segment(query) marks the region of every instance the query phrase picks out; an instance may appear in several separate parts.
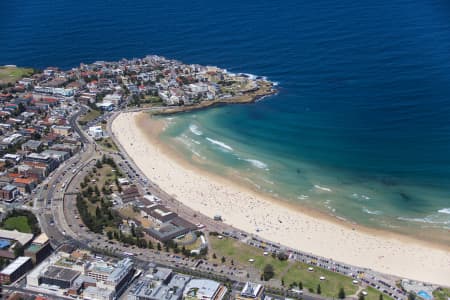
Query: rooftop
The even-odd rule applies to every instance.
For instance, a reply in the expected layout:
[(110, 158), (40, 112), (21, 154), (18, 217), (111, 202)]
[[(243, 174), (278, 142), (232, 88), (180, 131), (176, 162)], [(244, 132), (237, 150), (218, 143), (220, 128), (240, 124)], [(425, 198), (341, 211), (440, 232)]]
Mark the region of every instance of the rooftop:
[(80, 272), (73, 270), (65, 268), (50, 266), (44, 274), (43, 276), (54, 279), (64, 280), (67, 281), (71, 281), (73, 280), (80, 275)]
[(19, 268), (26, 263), (26, 262), (31, 260), (31, 258), (30, 257), (20, 256), (11, 263), (5, 268), (1, 271), (1, 274), (7, 275), (11, 275), (13, 273)]
[(204, 279), (192, 279), (186, 286), (184, 294), (191, 297), (197, 297), (195, 298), (200, 299), (207, 298), (212, 299), (220, 287), (220, 283), (212, 280)]
[(44, 244), (49, 240), (47, 235), (45, 233), (41, 233), (40, 235), (36, 237), (33, 241), (34, 244)]
[(250, 282), (247, 282), (241, 292), (241, 296), (256, 298), (262, 289), (262, 286), (263, 285)]
[(25, 245), (29, 243), (32, 239), (33, 238), (33, 234), (27, 233), (23, 233), (16, 230), (8, 230), (0, 229), (0, 238), (1, 238), (18, 241), (20, 244)]

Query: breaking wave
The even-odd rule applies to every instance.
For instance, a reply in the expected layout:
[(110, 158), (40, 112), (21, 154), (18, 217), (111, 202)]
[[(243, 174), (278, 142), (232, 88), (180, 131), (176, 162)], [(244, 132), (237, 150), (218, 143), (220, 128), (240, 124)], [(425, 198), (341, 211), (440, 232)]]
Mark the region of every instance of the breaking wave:
[(268, 168), (267, 164), (264, 163), (258, 160), (252, 159), (243, 159), (248, 162), (255, 167), (260, 169), (264, 169), (268, 170)]
[(194, 124), (190, 124), (192, 125), (189, 125), (189, 130), (194, 134), (198, 136), (200, 136), (204, 133), (198, 128), (198, 126)]
[(314, 185), (315, 188), (320, 190), (322, 191), (331, 192), (333, 191), (329, 188), (321, 186), (316, 184), (317, 185)]
[(450, 214), (450, 208), (445, 208), (438, 210), (438, 213), (446, 214)]
[(226, 144), (220, 141), (215, 140), (208, 137), (206, 139), (211, 143), (219, 146), (224, 149), (228, 150), (229, 151), (233, 151), (233, 148)]

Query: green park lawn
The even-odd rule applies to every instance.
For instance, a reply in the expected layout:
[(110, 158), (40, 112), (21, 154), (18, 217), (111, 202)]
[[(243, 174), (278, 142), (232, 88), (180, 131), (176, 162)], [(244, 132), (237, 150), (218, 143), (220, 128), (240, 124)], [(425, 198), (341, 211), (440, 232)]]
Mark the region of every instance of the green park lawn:
[[(286, 286), (302, 281), (303, 289), (311, 290), (316, 293), (319, 283), (321, 288), (321, 294), (327, 297), (332, 297), (337, 298), (339, 290), (342, 287), (347, 295), (354, 295), (358, 289), (358, 286), (352, 284), (352, 279), (337, 273), (313, 266), (313, 271), (307, 270), (311, 266), (304, 263), (297, 262), (293, 263), (290, 263), (288, 268), (284, 272), (283, 279)], [(321, 276), (325, 277), (325, 280), (320, 280)]]
[[(331, 298), (337, 298), (339, 290), (342, 286), (347, 296), (355, 294), (358, 290), (359, 286), (352, 283), (353, 279), (349, 277), (318, 267), (305, 264), (300, 262), (282, 261), (269, 255), (263, 255), (263, 250), (226, 237), (220, 239), (214, 236), (208, 236), (210, 248), (209, 253), (211, 261), (219, 263), (223, 255), (226, 259), (226, 263), (229, 264), (231, 260), (244, 267), (252, 267), (262, 273), (265, 265), (269, 264), (273, 266), (275, 276), (273, 278), (284, 281), (284, 286), (288, 287), (295, 282), (295, 286), (301, 281), (304, 290), (312, 289), (316, 294), (318, 283), (321, 287), (321, 295)], [(367, 300), (378, 300), (380, 292), (370, 287), (363, 289), (369, 294), (364, 298)], [(387, 295), (382, 295), (385, 300), (391, 300)], [(314, 271), (308, 271), (308, 267), (313, 267)], [(211, 258), (213, 254), (216, 254), (216, 259)], [(325, 277), (325, 280), (320, 280), (321, 276)], [(253, 262), (248, 261), (253, 258)]]
[(19, 216), (17, 217), (11, 217), (5, 220), (3, 228), (7, 230), (17, 230), (21, 232), (27, 233), (31, 233), (33, 231), (32, 230), (28, 222), (28, 221), (27, 217), (23, 216)]
[(433, 295), (435, 299), (440, 300), (446, 300), (450, 298), (450, 289), (448, 288), (441, 288), (443, 289), (438, 289), (433, 292)]

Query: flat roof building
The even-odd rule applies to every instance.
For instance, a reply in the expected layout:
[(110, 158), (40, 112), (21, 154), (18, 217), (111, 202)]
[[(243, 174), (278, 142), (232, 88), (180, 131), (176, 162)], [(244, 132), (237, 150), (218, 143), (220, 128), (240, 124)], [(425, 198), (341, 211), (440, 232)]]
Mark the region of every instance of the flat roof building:
[(186, 286), (183, 293), (184, 299), (189, 300), (219, 300), (223, 299), (226, 293), (227, 288), (222, 285), (218, 282), (212, 280), (204, 279), (192, 279)]
[(31, 260), (29, 257), (25, 257), (21, 256), (16, 259), (0, 272), (0, 283), (5, 284), (7, 284), (15, 281), (25, 274), (27, 272), (33, 268), (33, 265)]
[(24, 246), (28, 244), (33, 238), (33, 234), (27, 233), (23, 233), (16, 230), (8, 230), (0, 229), (0, 238), (5, 239), (13, 240), (18, 242), (22, 245)]
[(39, 278), (39, 284), (44, 284), (56, 286), (65, 289), (69, 288), (75, 280), (81, 273), (77, 271), (65, 268), (53, 266), (50, 266)]

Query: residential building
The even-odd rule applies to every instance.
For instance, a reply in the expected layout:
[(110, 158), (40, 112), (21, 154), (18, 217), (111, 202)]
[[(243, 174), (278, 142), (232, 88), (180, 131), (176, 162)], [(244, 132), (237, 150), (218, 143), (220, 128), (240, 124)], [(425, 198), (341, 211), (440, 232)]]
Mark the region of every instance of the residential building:
[(6, 284), (11, 283), (15, 281), (25, 274), (27, 272), (33, 268), (32, 260), (28, 257), (21, 256), (16, 259), (0, 272), (0, 283), (2, 284)]
[(5, 201), (10, 202), (14, 200), (15, 198), (19, 193), (19, 191), (16, 186), (11, 184), (7, 184), (0, 189), (0, 199)]
[(38, 152), (42, 151), (43, 145), (44, 144), (40, 141), (34, 140), (28, 140), (28, 141), (22, 144), (21, 147), (23, 151), (29, 151)]

